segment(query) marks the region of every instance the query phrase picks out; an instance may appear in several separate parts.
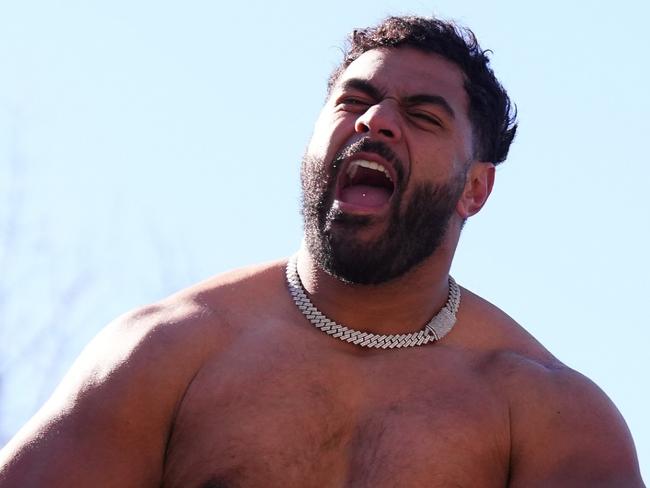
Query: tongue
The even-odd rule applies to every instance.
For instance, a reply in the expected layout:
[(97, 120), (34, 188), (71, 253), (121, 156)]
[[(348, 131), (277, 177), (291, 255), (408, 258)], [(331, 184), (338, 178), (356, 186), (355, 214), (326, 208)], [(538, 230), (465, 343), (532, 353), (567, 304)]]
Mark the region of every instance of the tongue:
[(353, 185), (343, 189), (341, 193), (341, 200), (347, 203), (361, 206), (374, 207), (379, 207), (387, 203), (391, 195), (390, 191), (383, 187), (363, 185)]

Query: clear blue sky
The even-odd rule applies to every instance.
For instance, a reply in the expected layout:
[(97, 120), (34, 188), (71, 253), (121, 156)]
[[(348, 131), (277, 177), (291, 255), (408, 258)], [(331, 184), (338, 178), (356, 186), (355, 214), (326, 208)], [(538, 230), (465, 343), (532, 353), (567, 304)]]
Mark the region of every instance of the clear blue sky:
[(109, 319), (228, 268), (288, 255), (298, 248), (300, 236), (298, 164), (324, 96), (326, 76), (340, 58), (342, 41), (350, 29), (371, 24), (390, 13), (437, 13), (469, 25), (493, 55), (493, 67), (519, 107), (520, 131), (507, 161), (498, 169), (496, 188), (486, 208), (466, 226), (452, 272), (458, 281), (506, 310), (563, 361), (594, 379), (616, 403), (633, 431), (645, 479), (650, 479), (650, 395), (648, 386), (650, 327), (648, 314), (650, 227), (648, 134), (650, 109), (647, 24), (650, 6), (646, 0), (599, 1), (487, 2), (482, 0), (281, 2), (145, 1), (0, 0), (0, 335), (0, 444), (22, 424), (48, 395), (83, 346)]

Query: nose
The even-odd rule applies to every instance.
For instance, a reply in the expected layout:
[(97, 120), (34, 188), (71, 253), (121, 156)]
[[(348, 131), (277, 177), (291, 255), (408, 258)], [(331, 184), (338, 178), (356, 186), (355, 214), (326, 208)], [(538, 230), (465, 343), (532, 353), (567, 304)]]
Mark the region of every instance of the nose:
[(358, 118), (355, 123), (355, 130), (360, 133), (369, 133), (369, 135), (386, 142), (396, 142), (402, 137), (400, 126), (400, 115), (389, 99), (383, 101), (370, 107), (362, 114)]

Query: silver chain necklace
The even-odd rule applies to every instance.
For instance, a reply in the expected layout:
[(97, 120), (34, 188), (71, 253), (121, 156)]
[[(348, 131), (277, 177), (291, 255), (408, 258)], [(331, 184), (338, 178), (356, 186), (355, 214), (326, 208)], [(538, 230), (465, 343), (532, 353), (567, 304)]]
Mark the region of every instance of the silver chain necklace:
[(289, 260), (286, 267), (286, 276), (290, 293), (297, 307), (312, 325), (331, 336), (363, 347), (378, 348), (397, 348), (417, 346), (440, 340), (451, 330), (456, 321), (456, 315), (460, 302), (460, 289), (453, 278), (449, 275), (449, 293), (448, 300), (443, 308), (427, 323), (423, 329), (414, 333), (384, 335), (358, 331), (336, 323), (328, 318), (314, 306), (307, 296), (297, 270), (297, 255), (293, 255)]

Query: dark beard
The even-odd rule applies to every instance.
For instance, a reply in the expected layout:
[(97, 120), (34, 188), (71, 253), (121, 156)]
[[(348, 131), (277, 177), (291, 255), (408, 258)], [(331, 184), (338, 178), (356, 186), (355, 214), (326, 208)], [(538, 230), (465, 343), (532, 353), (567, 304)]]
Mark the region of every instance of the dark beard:
[[(318, 266), (329, 274), (345, 282), (360, 284), (378, 284), (400, 277), (433, 254), (441, 244), (461, 193), (464, 187), (465, 177), (464, 171), (444, 185), (417, 184), (410, 199), (402, 208), (403, 188), (399, 180), (392, 199), (387, 230), (382, 237), (372, 242), (360, 242), (354, 234), (372, 223), (373, 217), (349, 215), (332, 208), (337, 173), (340, 169), (343, 158), (349, 156), (350, 150), (334, 159), (331, 174), (327, 174), (324, 162), (307, 156), (303, 158), (301, 177), (302, 183), (302, 207), (306, 244), (310, 253)], [(383, 144), (374, 141), (369, 144), (360, 144), (366, 152), (371, 148), (385, 157), (393, 152)], [(400, 161), (391, 161), (398, 168), (404, 168)]]

